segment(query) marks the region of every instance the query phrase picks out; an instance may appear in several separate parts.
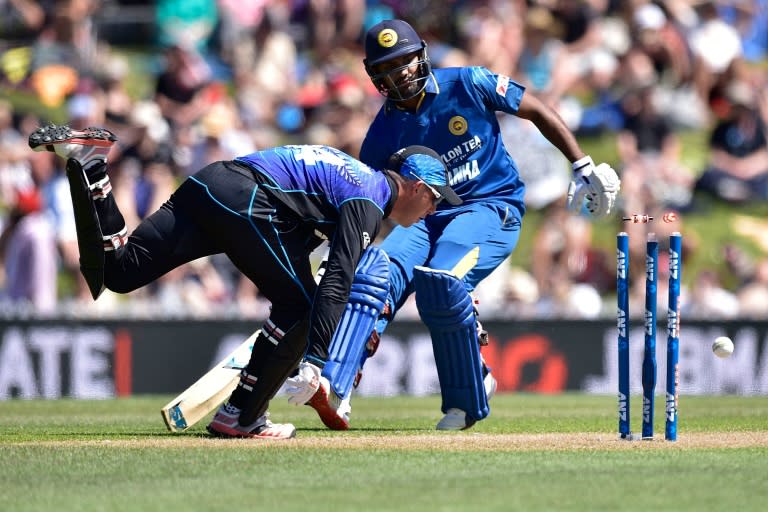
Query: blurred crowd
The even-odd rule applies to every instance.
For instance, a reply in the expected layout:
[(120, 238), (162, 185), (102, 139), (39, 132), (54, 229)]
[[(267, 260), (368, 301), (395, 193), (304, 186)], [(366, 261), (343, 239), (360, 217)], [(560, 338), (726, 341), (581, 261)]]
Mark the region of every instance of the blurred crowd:
[[(182, 179), (208, 163), (285, 143), (328, 144), (356, 156), (368, 125), (383, 100), (370, 83), (363, 67), (362, 34), (381, 19), (399, 17), (410, 21), (427, 41), (433, 67), (480, 65), (512, 77), (555, 108), (580, 138), (616, 133), (615, 165), (623, 182), (621, 214), (679, 212), (696, 211), (696, 197), (702, 194), (736, 204), (768, 200), (768, 0), (160, 0), (156, 2), (104, 0), (0, 0), (0, 313), (7, 315), (72, 315), (266, 317), (269, 305), (225, 258), (212, 257), (188, 264), (128, 297), (106, 293), (94, 303), (78, 270), (78, 252), (68, 186), (61, 163), (52, 153), (32, 153), (25, 138), (37, 126), (52, 120), (78, 127), (105, 126), (120, 138), (109, 157), (112, 186), (129, 228), (161, 204)], [(597, 318), (614, 316), (615, 254), (595, 248), (592, 223), (562, 210), (571, 166), (529, 123), (507, 115), (500, 120), (507, 146), (528, 185), (528, 209), (541, 211), (544, 219), (534, 235), (529, 262), (516, 254), (476, 291), (482, 318)], [(683, 315), (706, 318), (768, 315), (768, 260), (753, 260), (733, 245), (722, 250), (729, 276), (703, 271), (684, 292)], [(642, 311), (644, 243), (648, 225), (616, 226), (631, 232), (635, 313)], [(695, 170), (683, 156), (680, 134), (688, 129), (707, 132), (705, 167)], [(661, 245), (659, 297), (665, 297), (665, 235), (682, 228), (682, 219), (668, 224), (654, 223)], [(686, 236), (684, 253), (697, 250), (697, 240)], [(416, 315), (412, 305), (405, 307), (400, 318)]]

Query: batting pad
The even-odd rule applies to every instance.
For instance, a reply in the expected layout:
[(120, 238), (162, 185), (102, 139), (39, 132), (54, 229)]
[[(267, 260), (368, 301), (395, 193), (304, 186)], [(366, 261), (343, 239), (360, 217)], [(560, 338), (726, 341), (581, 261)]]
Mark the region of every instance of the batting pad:
[(480, 421), (490, 413), (483, 381), (482, 362), (477, 335), (476, 322), (472, 299), (461, 280), (449, 272), (416, 266), (414, 270), (414, 282), (417, 306), (422, 320), (428, 327), (431, 335), (436, 365), (442, 393), (442, 410), (444, 414), (451, 408), (462, 409), (469, 417)]
[(385, 252), (376, 247), (369, 247), (364, 253), (357, 267), (353, 281), (349, 299), (330, 344), (328, 359), (321, 374), (329, 380), (335, 393), (343, 399), (349, 397), (355, 378), (368, 356), (365, 346), (384, 307), (389, 290), (389, 259)]

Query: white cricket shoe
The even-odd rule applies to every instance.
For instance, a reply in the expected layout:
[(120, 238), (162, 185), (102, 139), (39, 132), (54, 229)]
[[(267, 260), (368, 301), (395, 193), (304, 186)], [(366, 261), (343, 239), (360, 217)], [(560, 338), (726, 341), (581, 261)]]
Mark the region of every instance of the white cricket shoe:
[(228, 438), (245, 438), (268, 439), (280, 440), (294, 438), (296, 435), (296, 429), (293, 424), (288, 423), (284, 424), (279, 424), (273, 423), (268, 419), (269, 413), (266, 413), (251, 424), (247, 426), (241, 426), (238, 420), (240, 413), (239, 409), (224, 402), (220, 407), (210, 424), (207, 427), (208, 432), (217, 437)]
[(65, 159), (75, 159), (83, 166), (93, 160), (98, 159), (105, 161), (110, 150), (117, 140), (113, 133), (103, 128), (89, 127), (82, 130), (75, 130), (66, 125), (51, 124), (37, 129), (29, 136), (28, 144), (35, 151), (48, 151), (53, 152)]
[[(463, 410), (456, 408), (450, 408), (445, 415), (436, 426), (436, 430), (463, 430), (471, 428), (476, 422), (476, 421), (468, 417)], [(483, 381), (488, 401), (494, 395), (497, 388), (497, 381), (488, 369)]]
[(315, 409), (321, 420), (329, 429), (336, 430), (346, 430), (349, 428), (351, 409), (350, 397), (343, 399), (336, 394), (332, 389), (330, 383), (327, 378), (321, 376), (319, 388), (306, 404)]
[(447, 412), (436, 426), (436, 430), (464, 430), (470, 428), (475, 424), (475, 420), (469, 418), (463, 410), (456, 408), (449, 408)]

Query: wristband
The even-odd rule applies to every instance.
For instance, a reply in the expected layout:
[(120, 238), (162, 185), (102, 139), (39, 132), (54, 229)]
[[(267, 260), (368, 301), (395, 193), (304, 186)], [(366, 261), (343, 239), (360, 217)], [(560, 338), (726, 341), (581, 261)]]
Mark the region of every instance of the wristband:
[(587, 155), (572, 163), (572, 169), (574, 173), (580, 173), (588, 167), (591, 166), (595, 166), (591, 156)]

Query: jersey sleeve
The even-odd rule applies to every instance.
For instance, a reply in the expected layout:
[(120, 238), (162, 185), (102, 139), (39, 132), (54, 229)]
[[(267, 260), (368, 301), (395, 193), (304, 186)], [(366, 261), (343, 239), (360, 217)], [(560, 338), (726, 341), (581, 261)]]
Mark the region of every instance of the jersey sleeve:
[(372, 202), (368, 200), (353, 199), (342, 204), (339, 211), (339, 220), (335, 234), (330, 243), (327, 264), (323, 278), (320, 282), (314, 299), (309, 328), (309, 355), (311, 359), (325, 361), (332, 337), (348, 300), (356, 268), (365, 249), (375, 238), (380, 228), (383, 216), (381, 210)]
[(469, 85), (474, 91), (483, 104), (493, 111), (499, 111), (511, 114), (515, 114), (518, 110), (525, 90), (525, 87), (512, 80), (509, 76), (494, 73), (486, 68), (477, 66), (465, 68)]

